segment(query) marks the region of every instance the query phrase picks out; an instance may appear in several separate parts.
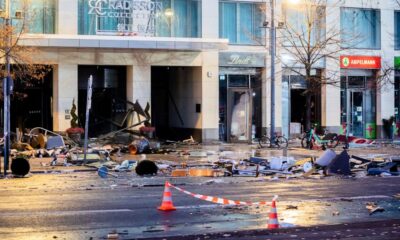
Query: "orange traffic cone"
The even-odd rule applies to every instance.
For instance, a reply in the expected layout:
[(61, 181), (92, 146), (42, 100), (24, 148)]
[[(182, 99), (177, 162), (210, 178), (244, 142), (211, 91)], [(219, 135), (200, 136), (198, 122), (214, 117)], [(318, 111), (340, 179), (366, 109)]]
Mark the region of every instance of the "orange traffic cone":
[(276, 202), (277, 196), (275, 196), (272, 200), (270, 214), (269, 212), (268, 229), (278, 229), (279, 227), (278, 217), (277, 213)]
[(165, 183), (165, 187), (163, 195), (162, 203), (160, 207), (158, 207), (158, 210), (165, 211), (172, 211), (177, 209), (173, 206), (171, 191), (170, 190), (170, 184), (167, 180)]

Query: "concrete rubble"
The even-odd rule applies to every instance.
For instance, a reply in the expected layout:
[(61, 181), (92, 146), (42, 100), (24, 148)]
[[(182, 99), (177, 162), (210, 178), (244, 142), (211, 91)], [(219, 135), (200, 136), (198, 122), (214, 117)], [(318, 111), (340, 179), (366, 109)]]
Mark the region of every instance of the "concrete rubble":
[(29, 162), (39, 161), (42, 169), (59, 167), (64, 168), (78, 166), (95, 171), (106, 168), (107, 172), (104, 177), (109, 176), (108, 172), (133, 172), (140, 176), (152, 176), (156, 175), (176, 177), (228, 177), (233, 176), (268, 177), (272, 180), (277, 180), (281, 178), (320, 178), (330, 176), (351, 176), (355, 177), (378, 176), (386, 177), (399, 175), (400, 156), (378, 153), (366, 155), (349, 153), (349, 150), (330, 149), (323, 151), (303, 150), (299, 153), (293, 153), (297, 148), (283, 150), (261, 149), (255, 144), (242, 148), (232, 145), (228, 147), (219, 143), (219, 148), (208, 149), (199, 144), (191, 137), (182, 141), (166, 141), (162, 142), (147, 138), (143, 135), (126, 131), (90, 139), (87, 152), (85, 156), (83, 147), (67, 137), (41, 128), (29, 133), (25, 139), (13, 143), (11, 153), (13, 157), (11, 170), (16, 175), (27, 175), (30, 170)]

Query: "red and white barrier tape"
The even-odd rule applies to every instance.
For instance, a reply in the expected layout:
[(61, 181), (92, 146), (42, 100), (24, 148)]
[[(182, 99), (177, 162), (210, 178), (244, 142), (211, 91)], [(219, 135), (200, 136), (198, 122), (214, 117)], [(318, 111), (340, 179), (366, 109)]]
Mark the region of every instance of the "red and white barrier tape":
[[(198, 199), (215, 203), (219, 204), (228, 205), (272, 205), (268, 202), (264, 201), (256, 202), (252, 202), (236, 201), (222, 198), (211, 196), (203, 195), (199, 194), (195, 194), (178, 187), (175, 186), (168, 182), (167, 181), (168, 186), (174, 188), (179, 191), (186, 194)], [(277, 197), (276, 195), (274, 199), (278, 198)]]

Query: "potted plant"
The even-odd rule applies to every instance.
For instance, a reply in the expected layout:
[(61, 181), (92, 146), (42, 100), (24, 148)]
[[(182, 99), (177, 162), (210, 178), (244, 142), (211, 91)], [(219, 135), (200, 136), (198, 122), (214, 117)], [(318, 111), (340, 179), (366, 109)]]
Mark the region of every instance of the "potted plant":
[(71, 119), (70, 123), (71, 127), (66, 130), (66, 132), (69, 138), (70, 138), (76, 142), (79, 143), (81, 139), (81, 135), (84, 133), (84, 129), (80, 127), (79, 126), (78, 121), (78, 117), (76, 114), (76, 109), (77, 109), (73, 98), (72, 107), (70, 111)]

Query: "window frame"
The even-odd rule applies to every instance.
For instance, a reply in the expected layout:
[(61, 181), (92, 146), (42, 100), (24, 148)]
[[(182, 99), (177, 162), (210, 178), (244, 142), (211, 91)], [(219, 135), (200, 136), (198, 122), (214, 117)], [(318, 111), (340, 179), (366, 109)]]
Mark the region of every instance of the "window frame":
[[(381, 50), (382, 48), (382, 32), (381, 34), (382, 29), (381, 24), (382, 26), (381, 15), (381, 9), (371, 8), (348, 7), (340, 7), (340, 45), (342, 49), (356, 49), (377, 50)], [(376, 24), (375, 28), (376, 33), (374, 33), (379, 35), (375, 37), (377, 41), (378, 42), (376, 47), (366, 47), (356, 46), (363, 42), (365, 42), (365, 40), (360, 40), (354, 44), (348, 45), (350, 44), (343, 44), (344, 39), (343, 38), (344, 33), (344, 29), (342, 28), (344, 19), (342, 18), (343, 14), (343, 11), (346, 9), (350, 10), (353, 9), (353, 13), (356, 9), (358, 11), (362, 11), (366, 12), (367, 11), (374, 12), (378, 14), (379, 14), (379, 19), (375, 20), (377, 24)], [(356, 32), (352, 31), (351, 33), (353, 36), (357, 34)], [(351, 29), (354, 30), (354, 27)]]
[[(219, 0), (219, 38), (225, 38), (230, 39), (226, 36), (223, 36), (223, 24), (224, 26), (223, 17), (222, 4), (226, 3), (235, 4), (235, 16), (236, 20), (235, 35), (235, 42), (229, 41), (229, 45), (233, 45), (238, 46), (238, 45), (247, 46), (266, 46), (267, 41), (266, 40), (266, 30), (262, 27), (262, 23), (266, 20), (266, 12), (261, 12), (262, 20), (257, 27), (257, 14), (256, 10), (258, 6), (266, 6), (266, 2), (237, 1), (223, 0)], [(253, 43), (244, 42), (240, 42), (240, 38), (242, 31), (240, 28), (240, 20), (241, 16), (240, 11), (240, 4), (251, 4), (252, 8), (251, 19), (252, 17), (252, 24), (251, 28), (255, 30), (251, 33), (252, 35), (250, 41)], [(253, 38), (260, 38), (261, 41), (254, 40)], [(256, 29), (260, 29), (259, 33)]]

